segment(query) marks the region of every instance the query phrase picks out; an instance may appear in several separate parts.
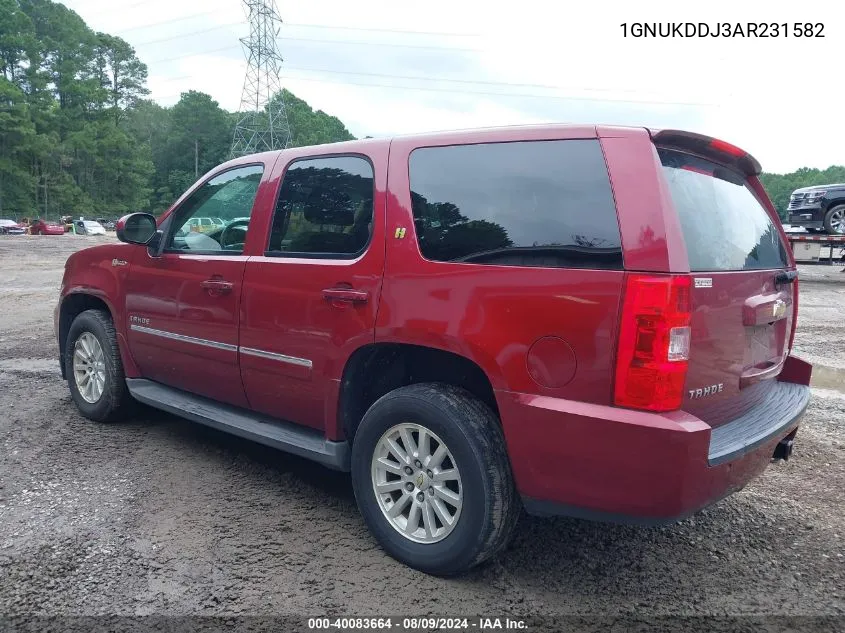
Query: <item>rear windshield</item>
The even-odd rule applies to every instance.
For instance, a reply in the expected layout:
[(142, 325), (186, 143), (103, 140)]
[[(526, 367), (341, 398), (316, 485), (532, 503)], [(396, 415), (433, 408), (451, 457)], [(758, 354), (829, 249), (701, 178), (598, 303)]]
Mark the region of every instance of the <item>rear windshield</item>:
[(787, 266), (786, 252), (775, 224), (740, 174), (707, 160), (679, 152), (662, 149), (658, 151), (674, 205), (677, 210), (688, 253), (690, 268), (692, 272), (713, 271), (729, 271), (780, 268)]

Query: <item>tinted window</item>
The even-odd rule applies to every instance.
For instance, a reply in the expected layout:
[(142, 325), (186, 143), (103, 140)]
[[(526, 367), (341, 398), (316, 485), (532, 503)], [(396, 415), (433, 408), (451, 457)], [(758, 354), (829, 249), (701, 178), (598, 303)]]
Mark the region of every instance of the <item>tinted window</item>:
[(288, 167), (280, 191), (275, 211), (268, 249), (271, 254), (297, 254), (335, 256), (349, 256), (362, 252), (371, 238), (373, 217), (373, 169), (368, 161), (359, 157), (346, 156), (303, 160), (295, 162)]
[[(168, 250), (183, 250), (204, 252), (227, 251), (219, 254), (242, 253), (247, 230), (247, 223), (239, 218), (250, 216), (263, 172), (263, 165), (251, 165), (228, 170), (210, 179), (192, 193), (175, 212), (173, 223), (174, 231), (167, 246)], [(215, 226), (208, 218), (212, 213), (224, 219), (224, 226)]]
[(429, 260), (525, 266), (596, 268), (622, 268), (622, 253), (616, 211), (601, 149), (596, 139), (484, 144), (417, 149), (410, 156), (411, 195), (417, 237), (422, 254)]
[(692, 271), (748, 270), (784, 267), (788, 261), (784, 247), (774, 222), (748, 186), (743, 175), (704, 159), (674, 151), (659, 150), (665, 177), (669, 185), (674, 205), (678, 212)]

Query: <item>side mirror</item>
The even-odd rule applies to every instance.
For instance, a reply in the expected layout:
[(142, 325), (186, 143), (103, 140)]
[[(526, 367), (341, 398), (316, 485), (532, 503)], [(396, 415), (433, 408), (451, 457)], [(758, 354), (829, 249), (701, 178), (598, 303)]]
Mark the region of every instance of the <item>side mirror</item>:
[(157, 233), (157, 224), (154, 216), (146, 213), (134, 213), (122, 217), (116, 224), (115, 229), (117, 238), (122, 242), (141, 245), (147, 245)]

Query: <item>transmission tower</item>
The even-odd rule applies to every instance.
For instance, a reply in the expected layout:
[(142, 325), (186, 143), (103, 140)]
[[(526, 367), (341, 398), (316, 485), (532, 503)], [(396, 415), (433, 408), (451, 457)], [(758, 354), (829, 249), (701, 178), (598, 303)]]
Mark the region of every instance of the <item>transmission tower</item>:
[(280, 73), (283, 59), (278, 48), (277, 38), (282, 20), (275, 6), (275, 0), (244, 0), (250, 31), (249, 37), (241, 39), (248, 64), (239, 111), (239, 119), (235, 129), (231, 150), (231, 158), (263, 151), (286, 148), (290, 142), (291, 134), (281, 90)]

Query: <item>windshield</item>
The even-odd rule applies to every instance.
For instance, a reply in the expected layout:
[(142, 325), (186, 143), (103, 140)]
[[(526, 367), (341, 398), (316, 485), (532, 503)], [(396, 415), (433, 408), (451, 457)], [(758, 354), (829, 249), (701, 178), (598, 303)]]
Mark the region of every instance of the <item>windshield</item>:
[(101, 228), (101, 226), (99, 223), (92, 221), (86, 221), (82, 224), (87, 228)]
[(658, 150), (674, 205), (677, 210), (688, 253), (690, 268), (692, 272), (749, 270), (786, 267), (788, 259), (776, 225), (740, 174), (707, 160), (676, 151)]

